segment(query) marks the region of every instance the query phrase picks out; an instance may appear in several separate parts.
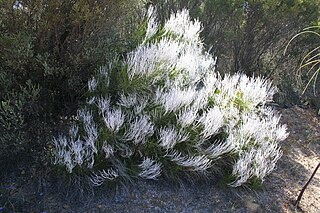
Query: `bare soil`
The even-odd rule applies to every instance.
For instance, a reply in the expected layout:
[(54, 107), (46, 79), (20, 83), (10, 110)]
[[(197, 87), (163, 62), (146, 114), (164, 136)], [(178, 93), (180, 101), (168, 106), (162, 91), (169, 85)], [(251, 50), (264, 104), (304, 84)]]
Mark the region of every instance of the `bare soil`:
[(220, 179), (213, 179), (205, 181), (200, 181), (193, 184), (186, 183), (179, 185), (165, 181), (144, 181), (138, 180), (129, 186), (117, 186), (92, 189), (85, 180), (81, 179), (74, 179), (69, 182), (58, 177), (55, 177), (56, 171), (52, 171), (52, 167), (34, 164), (30, 162), (22, 162), (11, 171), (0, 175), (0, 212), (240, 212), (306, 212), (315, 213), (320, 212), (320, 170), (316, 175), (305, 192), (299, 206), (294, 206), (293, 204), (303, 186), (320, 160), (320, 117), (314, 109), (306, 109), (296, 106), (285, 109), (278, 109), (282, 114), (281, 122), (287, 124), (290, 135), (281, 145), (283, 152), (283, 157), (279, 160), (276, 170), (268, 176), (262, 186), (254, 189), (245, 186), (236, 188), (227, 187)]

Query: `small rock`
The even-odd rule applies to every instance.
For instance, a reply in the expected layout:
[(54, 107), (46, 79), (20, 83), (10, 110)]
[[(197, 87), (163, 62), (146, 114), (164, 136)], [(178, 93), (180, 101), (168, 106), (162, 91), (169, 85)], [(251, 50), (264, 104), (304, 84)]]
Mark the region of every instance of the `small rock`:
[(260, 205), (251, 200), (247, 200), (245, 203), (246, 207), (248, 208), (250, 212), (261, 212), (261, 208)]

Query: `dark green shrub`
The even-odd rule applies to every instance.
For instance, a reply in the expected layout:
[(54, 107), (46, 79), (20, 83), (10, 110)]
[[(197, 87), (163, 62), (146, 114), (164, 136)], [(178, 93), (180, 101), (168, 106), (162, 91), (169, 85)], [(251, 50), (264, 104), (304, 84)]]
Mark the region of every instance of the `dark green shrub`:
[(27, 154), (36, 147), (40, 152), (46, 146), (49, 135), (45, 135), (46, 129), (55, 128), (54, 124), (63, 117), (75, 114), (78, 104), (85, 99), (87, 80), (104, 62), (117, 54), (122, 55), (133, 47), (136, 41), (132, 35), (136, 26), (140, 24), (140, 19), (138, 15), (142, 9), (143, 4), (138, 1), (129, 0), (117, 1), (87, 1), (83, 0), (69, 1), (60, 0), (54, 1), (17, 1), (5, 0), (0, 2), (0, 134), (0, 143), (3, 148), (0, 153), (1, 159), (18, 152)]
[[(20, 85), (19, 89), (11, 88), (6, 91), (1, 98), (0, 107), (0, 145), (2, 148), (0, 152), (1, 159), (3, 158), (14, 157), (18, 153), (22, 151), (27, 151), (32, 138), (29, 138), (27, 134), (29, 119), (35, 119), (38, 115), (37, 109), (36, 109), (40, 91), (40, 87), (34, 84), (33, 85), (31, 81), (27, 81), (25, 85)], [(10, 78), (6, 75), (5, 71), (0, 74), (0, 80), (1, 86), (4, 82), (8, 85), (13, 82), (9, 82)]]

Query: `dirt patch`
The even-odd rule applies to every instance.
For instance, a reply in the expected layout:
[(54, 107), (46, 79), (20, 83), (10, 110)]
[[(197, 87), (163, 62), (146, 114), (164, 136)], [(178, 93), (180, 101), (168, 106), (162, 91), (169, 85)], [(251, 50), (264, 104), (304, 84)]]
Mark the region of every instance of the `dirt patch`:
[(24, 162), (13, 170), (0, 177), (0, 212), (240, 212), (320, 212), (320, 172), (318, 172), (305, 192), (300, 204), (300, 208), (294, 207), (292, 203), (297, 197), (302, 187), (310, 176), (320, 159), (320, 119), (315, 110), (293, 107), (286, 109), (278, 109), (282, 114), (281, 122), (287, 124), (290, 135), (282, 144), (283, 156), (278, 162), (276, 170), (267, 177), (261, 188), (255, 189), (246, 187), (232, 188), (224, 186), (219, 179), (213, 179), (192, 184), (185, 183), (181, 186), (164, 181), (144, 181), (138, 180), (126, 188), (122, 186), (107, 188), (98, 188), (92, 189), (84, 179), (74, 179), (69, 182), (55, 177), (49, 167), (38, 167), (30, 162)]
[[(283, 142), (282, 147), (284, 154), (283, 158), (281, 160), (277, 170), (275, 173), (287, 183), (285, 188), (286, 200), (295, 200), (298, 195), (300, 190), (311, 175), (314, 169), (320, 161), (320, 118), (315, 110), (308, 110), (298, 107), (294, 107), (290, 109), (282, 110), (283, 117), (282, 122), (287, 124), (290, 132), (288, 139)], [(305, 192), (300, 204), (301, 210), (308, 212), (320, 212), (320, 172), (318, 171), (311, 183)]]

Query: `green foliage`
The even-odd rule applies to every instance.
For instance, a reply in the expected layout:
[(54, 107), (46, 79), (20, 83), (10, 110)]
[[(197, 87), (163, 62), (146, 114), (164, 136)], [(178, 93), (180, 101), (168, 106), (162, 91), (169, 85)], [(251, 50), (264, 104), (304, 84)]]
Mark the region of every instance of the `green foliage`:
[[(317, 78), (320, 72), (320, 66), (319, 68), (320, 62), (320, 51), (319, 53), (320, 46), (316, 46), (316, 47), (306, 54), (301, 61), (301, 62), (297, 71), (297, 74), (300, 81), (301, 81), (301, 76), (306, 75), (306, 76), (310, 76), (308, 82), (307, 82), (305, 87), (302, 92), (303, 95), (313, 80), (313, 89), (315, 96), (316, 94)], [(320, 40), (320, 35), (318, 32), (320, 28), (320, 25), (317, 26), (307, 27), (301, 32), (296, 35), (289, 41), (285, 50), (286, 53), (286, 51), (291, 42), (299, 36), (306, 34), (313, 35), (317, 36)], [(302, 73), (302, 70), (306, 70), (305, 74)]]
[(320, 36), (319, 32), (320, 26), (319, 24), (316, 26), (308, 27), (299, 33), (294, 36), (288, 43), (285, 49), (284, 53), (286, 54), (286, 52), (291, 43), (299, 37), (301, 37), (304, 35), (310, 35), (307, 37), (316, 37), (318, 42), (315, 46), (311, 47), (311, 50), (306, 53), (303, 57), (296, 71), (295, 79), (299, 89), (298, 92), (303, 95), (307, 103), (309, 102), (310, 105), (318, 109), (318, 114), (320, 114), (320, 91), (319, 93), (320, 82), (318, 78), (320, 71), (320, 54), (319, 49), (320, 51), (319, 40)]
[(39, 98), (40, 88), (39, 86), (34, 84), (30, 81), (27, 81), (22, 87), (21, 85), (17, 88), (9, 85), (13, 83), (10, 79), (5, 72), (0, 73), (0, 81), (1, 85), (8, 85), (5, 92), (1, 98), (0, 107), (0, 145), (2, 148), (0, 152), (1, 157), (4, 158), (12, 157), (18, 153), (27, 149), (28, 144), (30, 141), (26, 133), (28, 120), (32, 114), (33, 118), (38, 115), (34, 106)]
[(1, 9), (0, 42), (2, 50), (0, 54), (2, 69), (15, 73), (14, 78), (19, 80), (21, 84), (29, 79), (39, 84), (43, 90), (41, 100), (49, 107), (46, 112), (55, 113), (69, 108), (69, 104), (80, 98), (84, 92), (85, 85), (88, 78), (94, 71), (108, 59), (113, 58), (116, 53), (121, 55), (134, 45), (134, 40), (129, 39), (134, 29), (133, 22), (139, 23), (135, 10), (141, 7), (138, 3), (127, 5), (131, 1), (110, 1), (90, 2), (81, 0), (75, 1), (21, 1), (15, 3), (7, 0), (0, 3)]
[(83, 101), (88, 78), (104, 63), (116, 55), (123, 55), (135, 45), (137, 38), (132, 35), (141, 18), (137, 15), (142, 13), (142, 2), (130, 0), (112, 1), (87, 1), (83, 0), (69, 1), (58, 0), (54, 1), (24, 1), (1, 0), (0, 6), (0, 143), (3, 148), (0, 154), (1, 158), (7, 157), (3, 153), (10, 153), (22, 151), (26, 153), (35, 146), (41, 150), (45, 143), (38, 144), (40, 136), (43, 140), (42, 128), (52, 128), (44, 123), (52, 123), (56, 119), (74, 114), (80, 101)]

